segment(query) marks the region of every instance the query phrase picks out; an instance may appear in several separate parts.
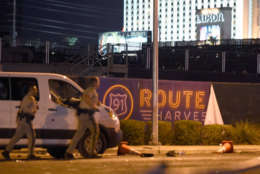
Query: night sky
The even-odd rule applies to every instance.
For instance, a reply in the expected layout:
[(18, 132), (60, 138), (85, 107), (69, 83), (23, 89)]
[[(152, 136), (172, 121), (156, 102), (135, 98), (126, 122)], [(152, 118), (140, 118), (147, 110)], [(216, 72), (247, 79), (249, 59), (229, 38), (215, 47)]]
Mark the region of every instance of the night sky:
[(25, 37), (32, 39), (37, 39), (55, 41), (63, 41), (65, 37), (77, 37), (80, 44), (91, 43), (97, 43), (98, 34), (102, 32), (113, 31), (121, 31), (123, 24), (123, 0), (17, 0), (17, 27), (18, 37), (24, 38)]

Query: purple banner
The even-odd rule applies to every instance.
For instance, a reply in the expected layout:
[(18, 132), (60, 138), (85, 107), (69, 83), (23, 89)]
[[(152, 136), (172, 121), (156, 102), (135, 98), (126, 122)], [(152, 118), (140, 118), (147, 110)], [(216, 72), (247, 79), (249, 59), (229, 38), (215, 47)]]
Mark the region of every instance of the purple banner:
[[(199, 121), (204, 122), (205, 119), (207, 106), (209, 98), (210, 88), (210, 82), (197, 82), (175, 81), (159, 80), (158, 98), (159, 116), (159, 120), (171, 121), (180, 120), (195, 120)], [(138, 79), (105, 78), (100, 78), (101, 85), (98, 91), (100, 96), (99, 96), (101, 101), (112, 108), (116, 112), (120, 119), (132, 119), (148, 121), (152, 119), (152, 80)]]

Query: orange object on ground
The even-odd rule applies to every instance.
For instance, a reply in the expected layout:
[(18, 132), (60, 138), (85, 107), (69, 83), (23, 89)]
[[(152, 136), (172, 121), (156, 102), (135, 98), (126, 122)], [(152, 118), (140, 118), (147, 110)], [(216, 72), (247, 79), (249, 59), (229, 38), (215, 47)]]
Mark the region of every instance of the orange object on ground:
[(232, 153), (234, 151), (233, 146), (233, 142), (231, 141), (224, 140), (223, 142), (222, 140), (223, 152), (224, 153)]
[(132, 154), (142, 156), (142, 153), (138, 151), (134, 150), (134, 149), (127, 145), (129, 143), (125, 141), (123, 141), (119, 143), (121, 144), (119, 145), (117, 154), (120, 155), (124, 155), (128, 153), (128, 154)]

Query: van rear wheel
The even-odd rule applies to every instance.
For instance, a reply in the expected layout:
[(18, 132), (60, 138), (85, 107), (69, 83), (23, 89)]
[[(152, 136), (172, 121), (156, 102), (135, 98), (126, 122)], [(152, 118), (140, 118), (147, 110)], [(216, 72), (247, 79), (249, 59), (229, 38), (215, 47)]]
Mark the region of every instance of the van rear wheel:
[(66, 147), (49, 147), (51, 148), (47, 148), (47, 152), (53, 157), (57, 159), (64, 158), (64, 155), (66, 151)]
[[(82, 139), (79, 144), (78, 149), (80, 153), (83, 157), (87, 157), (89, 156), (89, 152), (90, 138), (89, 134), (86, 134)], [(98, 139), (98, 140), (96, 144), (96, 152), (100, 154), (104, 153), (105, 149), (106, 151), (107, 145), (107, 140), (105, 136), (101, 131)]]

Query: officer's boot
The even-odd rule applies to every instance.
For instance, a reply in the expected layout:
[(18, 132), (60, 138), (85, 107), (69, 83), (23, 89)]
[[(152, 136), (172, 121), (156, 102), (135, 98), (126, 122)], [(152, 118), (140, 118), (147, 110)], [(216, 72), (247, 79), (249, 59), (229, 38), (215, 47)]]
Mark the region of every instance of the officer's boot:
[(66, 160), (73, 159), (74, 158), (73, 154), (66, 152), (64, 155), (64, 159)]
[(5, 150), (5, 151), (2, 152), (3, 157), (7, 160), (10, 160), (10, 155), (9, 154), (10, 152)]

